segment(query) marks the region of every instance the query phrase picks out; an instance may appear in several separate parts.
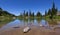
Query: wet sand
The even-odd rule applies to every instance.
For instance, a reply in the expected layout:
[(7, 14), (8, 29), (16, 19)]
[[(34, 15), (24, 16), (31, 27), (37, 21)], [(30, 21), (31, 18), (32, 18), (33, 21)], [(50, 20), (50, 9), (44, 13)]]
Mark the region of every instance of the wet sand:
[(24, 27), (20, 27), (18, 28), (12, 28), (8, 30), (6, 30), (0, 31), (0, 35), (60, 35), (60, 28), (54, 30), (52, 29), (47, 29), (43, 27), (38, 28), (40, 27), (31, 27), (31, 30), (29, 32), (25, 33), (23, 33), (23, 31)]

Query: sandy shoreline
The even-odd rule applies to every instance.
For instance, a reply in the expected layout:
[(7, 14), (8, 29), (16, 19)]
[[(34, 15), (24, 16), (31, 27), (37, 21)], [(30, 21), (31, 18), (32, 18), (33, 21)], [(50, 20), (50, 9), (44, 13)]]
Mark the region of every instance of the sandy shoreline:
[(2, 31), (0, 31), (0, 35), (60, 35), (60, 28), (55, 30), (46, 29), (43, 27), (38, 28), (36, 27), (31, 27), (31, 30), (29, 32), (25, 33), (23, 33), (23, 28), (25, 27), (22, 27), (18, 28), (13, 28), (9, 30), (5, 30), (4, 32), (4, 29), (2, 33)]

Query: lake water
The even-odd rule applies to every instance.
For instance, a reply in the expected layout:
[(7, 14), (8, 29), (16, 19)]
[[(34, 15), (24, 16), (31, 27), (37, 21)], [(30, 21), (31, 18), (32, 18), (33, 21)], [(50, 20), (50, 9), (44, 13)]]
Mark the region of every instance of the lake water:
[(59, 23), (56, 21), (51, 21), (53, 20), (49, 21), (43, 19), (41, 20), (35, 20), (37, 19), (31, 20), (21, 20), (17, 19), (15, 20), (10, 22), (0, 28), (0, 30), (6, 30), (12, 28), (18, 28), (27, 26), (30, 27), (34, 26), (37, 27), (44, 27), (50, 29), (57, 27), (60, 27), (60, 23)]

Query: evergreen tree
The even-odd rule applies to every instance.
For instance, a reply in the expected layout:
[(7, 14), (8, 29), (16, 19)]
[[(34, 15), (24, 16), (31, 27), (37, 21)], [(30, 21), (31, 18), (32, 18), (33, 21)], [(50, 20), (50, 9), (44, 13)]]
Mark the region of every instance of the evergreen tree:
[(2, 8), (0, 8), (0, 16), (2, 16)]
[(55, 3), (53, 2), (52, 8), (48, 10), (48, 15), (50, 15), (50, 19), (52, 19), (54, 15), (56, 15), (58, 10), (55, 6)]
[(28, 12), (27, 11), (25, 15), (28, 16)]
[(24, 17), (25, 15), (25, 9), (23, 15)]
[(29, 15), (31, 18), (32, 15), (31, 10), (29, 10)]
[(52, 11), (51, 13), (51, 9), (48, 10), (48, 15), (51, 15)]
[(32, 14), (32, 17), (34, 17), (34, 11)]
[(53, 1), (52, 11), (52, 15), (56, 15), (57, 13), (57, 8), (55, 8), (55, 3)]
[(48, 13), (46, 12), (48, 11), (45, 11), (45, 15), (46, 17)]
[(0, 8), (0, 12), (1, 11), (4, 9)]
[(41, 16), (41, 13), (38, 11), (36, 16), (39, 17)]

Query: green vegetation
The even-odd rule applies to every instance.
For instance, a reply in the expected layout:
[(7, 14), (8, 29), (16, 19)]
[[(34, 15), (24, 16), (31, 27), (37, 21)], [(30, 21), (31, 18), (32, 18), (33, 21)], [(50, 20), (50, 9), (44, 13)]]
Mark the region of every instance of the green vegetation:
[(10, 18), (10, 20), (14, 18), (12, 17), (14, 17), (16, 16), (7, 12), (9, 11), (6, 11), (1, 8), (0, 9), (0, 21), (2, 21), (9, 20)]
[(17, 17), (20, 19), (43, 19), (41, 18), (46, 19), (60, 19), (60, 16), (58, 15), (56, 14), (58, 14), (58, 10), (55, 6), (55, 3), (53, 2), (52, 8), (47, 10), (46, 12), (45, 10), (45, 15), (42, 15), (39, 10), (36, 15), (35, 13), (34, 15), (34, 11), (33, 14), (31, 10), (27, 11), (24, 10), (24, 13), (20, 14), (21, 15)]
[[(6, 11), (1, 8), (0, 9), (0, 22), (2, 22), (9, 21), (17, 18), (21, 20), (28, 21), (28, 19), (32, 20), (37, 19), (39, 22), (41, 19), (45, 19), (50, 21), (51, 20), (60, 20), (60, 16), (58, 15), (56, 14), (58, 14), (58, 10), (55, 6), (55, 3), (53, 2), (52, 8), (47, 10), (46, 12), (45, 10), (45, 15), (42, 15), (39, 10), (36, 14), (30, 10), (29, 11), (25, 11), (25, 9), (22, 14), (21, 12), (19, 16), (16, 16), (12, 14), (7, 11)], [(2, 24), (3, 25), (5, 23), (2, 23)], [(0, 24), (1, 25), (1, 23)]]
[(10, 21), (16, 18), (13, 18), (16, 16), (7, 12), (9, 11), (6, 11), (1, 8), (0, 9), (0, 27), (5, 24), (6, 24)]
[(58, 10), (55, 6), (55, 5), (54, 1), (53, 4), (52, 8), (47, 11), (49, 12), (45, 11), (45, 13), (44, 18), (47, 19), (60, 19), (60, 16), (58, 15), (56, 14), (58, 14)]
[(20, 14), (21, 15), (17, 17), (20, 19), (32, 19), (32, 20), (36, 19), (40, 18), (38, 19), (42, 18), (42, 16), (40, 12), (38, 11), (36, 15), (35, 16), (34, 12), (30, 11), (32, 10), (26, 11), (24, 9), (24, 13)]
[[(58, 10), (55, 6), (55, 3), (53, 2), (52, 8), (46, 11), (45, 10), (45, 15), (42, 16), (42, 15), (39, 10), (35, 15), (34, 12), (30, 11), (32, 10), (26, 11), (24, 10), (23, 14), (22, 12), (18, 17), (17, 15), (17, 18), (21, 20), (23, 19), (27, 20), (25, 19), (33, 19), (31, 20), (38, 19), (43, 19), (41, 18), (48, 19), (60, 19), (60, 16), (57, 15)], [(6, 11), (1, 8), (0, 9), (0, 21), (3, 21), (11, 19), (16, 18), (16, 17), (16, 16), (12, 14), (7, 11)]]
[(16, 16), (12, 14), (7, 11), (6, 11), (1, 8), (0, 9), (0, 16), (11, 16), (9, 17)]

